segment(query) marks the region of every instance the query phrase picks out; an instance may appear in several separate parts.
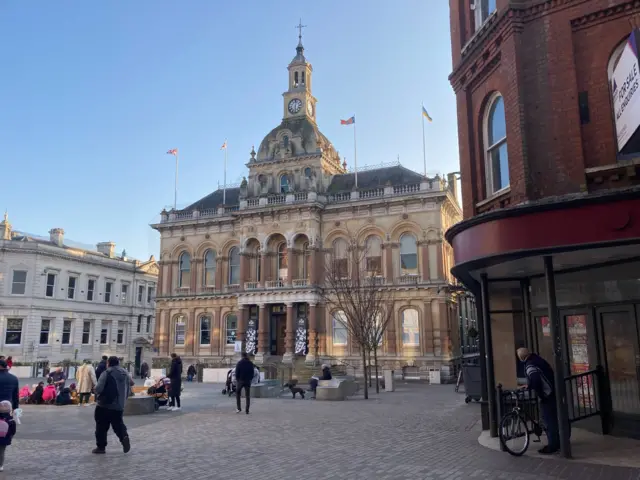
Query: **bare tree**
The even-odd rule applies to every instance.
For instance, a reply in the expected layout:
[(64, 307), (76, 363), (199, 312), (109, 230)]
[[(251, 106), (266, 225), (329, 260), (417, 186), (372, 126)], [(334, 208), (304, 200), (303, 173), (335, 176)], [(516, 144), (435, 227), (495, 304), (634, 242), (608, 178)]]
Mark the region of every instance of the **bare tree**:
[(338, 238), (326, 253), (325, 266), (325, 284), (322, 295), (325, 303), (333, 310), (341, 312), (339, 320), (344, 324), (352, 340), (358, 347), (362, 361), (364, 377), (364, 397), (368, 400), (369, 390), (368, 385), (370, 358), (373, 353), (375, 363), (376, 381), (376, 391), (379, 392), (377, 355), (388, 324), (392, 314), (394, 293), (392, 289), (385, 288), (382, 274), (382, 260), (380, 240), (359, 245), (353, 235), (346, 239)]

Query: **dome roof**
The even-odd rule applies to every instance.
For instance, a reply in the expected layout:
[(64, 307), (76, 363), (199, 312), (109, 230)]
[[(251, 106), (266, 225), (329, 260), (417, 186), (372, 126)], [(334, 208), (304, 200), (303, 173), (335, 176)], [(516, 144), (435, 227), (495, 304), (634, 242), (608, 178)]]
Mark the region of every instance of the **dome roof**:
[(320, 148), (326, 149), (333, 146), (326, 136), (321, 133), (315, 123), (305, 116), (299, 118), (283, 120), (281, 124), (266, 135), (260, 145), (257, 155), (257, 162), (271, 160), (278, 156), (282, 145), (281, 140), (285, 135), (289, 137), (289, 146), (291, 155), (302, 155), (319, 153)]

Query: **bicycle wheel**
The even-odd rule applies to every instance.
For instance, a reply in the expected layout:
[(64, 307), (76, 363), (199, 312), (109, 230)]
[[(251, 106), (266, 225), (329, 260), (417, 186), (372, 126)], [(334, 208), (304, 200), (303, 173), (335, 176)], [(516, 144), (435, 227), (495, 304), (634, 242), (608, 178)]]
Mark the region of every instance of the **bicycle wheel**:
[(508, 453), (514, 456), (521, 456), (527, 451), (529, 444), (530, 438), (526, 423), (518, 412), (514, 411), (505, 415), (500, 422), (499, 437), (501, 444)]

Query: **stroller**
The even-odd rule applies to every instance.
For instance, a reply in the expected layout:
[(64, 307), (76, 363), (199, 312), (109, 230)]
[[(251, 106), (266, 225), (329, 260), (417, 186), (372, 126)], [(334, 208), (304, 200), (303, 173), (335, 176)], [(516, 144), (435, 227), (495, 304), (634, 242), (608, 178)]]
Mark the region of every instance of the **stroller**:
[(235, 368), (227, 371), (227, 377), (225, 387), (222, 391), (222, 394), (228, 394), (229, 397), (235, 393), (237, 388), (235, 376)]
[(147, 391), (147, 395), (154, 397), (155, 403), (155, 411), (159, 410), (159, 408), (167, 405), (169, 401), (168, 388), (170, 388), (170, 381), (166, 376), (153, 386), (149, 387)]

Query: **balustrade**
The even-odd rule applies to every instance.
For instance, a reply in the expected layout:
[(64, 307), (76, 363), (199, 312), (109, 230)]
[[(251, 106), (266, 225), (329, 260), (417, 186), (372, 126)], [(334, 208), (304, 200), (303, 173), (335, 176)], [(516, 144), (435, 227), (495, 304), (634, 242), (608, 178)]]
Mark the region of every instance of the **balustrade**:
[(259, 283), (257, 282), (245, 282), (245, 290), (255, 290), (259, 288)]
[(269, 281), (266, 282), (265, 288), (269, 289), (273, 289), (284, 288), (286, 281), (287, 280), (282, 279), (281, 280)]

